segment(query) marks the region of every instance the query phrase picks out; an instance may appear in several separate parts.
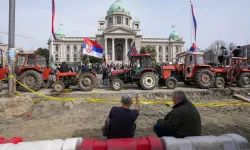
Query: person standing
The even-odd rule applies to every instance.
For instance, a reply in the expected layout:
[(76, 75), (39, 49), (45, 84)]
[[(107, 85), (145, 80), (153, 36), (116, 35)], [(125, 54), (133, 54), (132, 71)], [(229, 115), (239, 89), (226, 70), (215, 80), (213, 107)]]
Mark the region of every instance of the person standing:
[(173, 96), (173, 101), (174, 103), (173, 110), (168, 113), (164, 118), (165, 119), (159, 119), (155, 125), (154, 126), (154, 130), (158, 137), (168, 136), (172, 136), (176, 138), (183, 138), (189, 136), (200, 136), (201, 134), (201, 120), (200, 115), (198, 111), (194, 105), (188, 100), (184, 92), (182, 91), (174, 91)]
[(108, 116), (104, 126), (102, 130), (103, 132), (103, 136), (107, 136), (108, 139), (121, 138), (133, 138), (135, 132), (136, 126), (135, 122), (137, 118), (139, 116), (140, 108), (139, 101), (139, 97), (138, 93), (136, 96), (136, 100), (135, 109), (130, 109), (131, 105), (133, 104), (132, 97), (126, 94), (123, 94), (121, 100), (122, 106), (120, 107), (112, 107), (112, 108)]

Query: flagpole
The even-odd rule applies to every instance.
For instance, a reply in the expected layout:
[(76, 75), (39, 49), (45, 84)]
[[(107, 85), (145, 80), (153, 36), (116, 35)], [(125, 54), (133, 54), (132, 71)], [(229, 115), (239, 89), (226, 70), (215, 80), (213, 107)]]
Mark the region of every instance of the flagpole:
[[(189, 7), (191, 8), (190, 11), (190, 38), (191, 46), (193, 42), (192, 41), (193, 35), (192, 37), (193, 32), (192, 19), (192, 9), (193, 8)], [(191, 6), (192, 5), (192, 1), (190, 1), (190, 5)]]

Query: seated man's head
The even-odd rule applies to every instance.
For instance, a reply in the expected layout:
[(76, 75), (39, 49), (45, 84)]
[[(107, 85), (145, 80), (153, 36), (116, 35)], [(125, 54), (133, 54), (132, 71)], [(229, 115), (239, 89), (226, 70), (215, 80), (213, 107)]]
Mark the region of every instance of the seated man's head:
[(132, 104), (133, 103), (132, 98), (130, 95), (124, 94), (123, 94), (121, 99), (122, 107), (129, 108)]
[(180, 102), (187, 100), (187, 98), (186, 94), (182, 91), (174, 91), (173, 94), (173, 100), (174, 104), (178, 104)]

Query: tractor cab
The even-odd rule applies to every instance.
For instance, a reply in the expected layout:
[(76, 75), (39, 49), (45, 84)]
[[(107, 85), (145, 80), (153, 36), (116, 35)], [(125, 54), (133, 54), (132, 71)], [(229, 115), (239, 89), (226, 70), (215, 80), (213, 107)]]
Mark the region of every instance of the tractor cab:
[(28, 70), (31, 69), (35, 70), (39, 72), (44, 72), (44, 70), (46, 67), (46, 61), (45, 57), (43, 57), (33, 53), (21, 53), (16, 55), (16, 74), (21, 74), (24, 70)]
[(137, 55), (133, 55), (131, 58), (130, 66), (131, 70), (131, 76), (133, 77), (137, 77), (141, 71), (147, 68), (152, 68), (152, 59), (150, 55), (148, 54), (135, 54)]
[(210, 66), (206, 64), (205, 57), (204, 59), (204, 54), (200, 52), (184, 52), (177, 55), (177, 59), (178, 65), (182, 68), (185, 79), (193, 78), (193, 77), (197, 70), (199, 70), (201, 68), (210, 68)]

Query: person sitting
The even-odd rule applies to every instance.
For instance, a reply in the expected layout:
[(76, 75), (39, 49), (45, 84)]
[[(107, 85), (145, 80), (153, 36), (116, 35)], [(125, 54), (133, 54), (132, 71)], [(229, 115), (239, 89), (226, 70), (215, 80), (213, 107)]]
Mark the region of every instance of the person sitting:
[(231, 53), (233, 53), (233, 57), (240, 57), (241, 51), (241, 47), (240, 46), (236, 46), (238, 47), (232, 51), (234, 52)]
[(88, 72), (90, 69), (88, 64), (86, 62), (82, 69), (83, 72)]
[(69, 68), (66, 62), (63, 62), (60, 67), (59, 71), (62, 72), (69, 72)]
[(136, 127), (135, 121), (139, 115), (140, 108), (138, 94), (136, 96), (136, 102), (135, 109), (131, 110), (132, 109), (129, 109), (133, 103), (132, 98), (132, 97), (126, 94), (124, 94), (121, 99), (122, 107), (112, 107), (112, 108), (108, 116), (104, 126), (102, 130), (103, 134), (103, 136), (107, 136), (108, 139), (121, 138), (133, 138)]
[(188, 100), (184, 92), (182, 91), (174, 91), (173, 96), (173, 101), (174, 103), (173, 110), (166, 115), (164, 119), (159, 119), (155, 125), (154, 126), (154, 130), (158, 137), (168, 136), (172, 136), (176, 138), (183, 138), (189, 136), (200, 136), (201, 134), (201, 120), (200, 115), (198, 111), (194, 105)]

